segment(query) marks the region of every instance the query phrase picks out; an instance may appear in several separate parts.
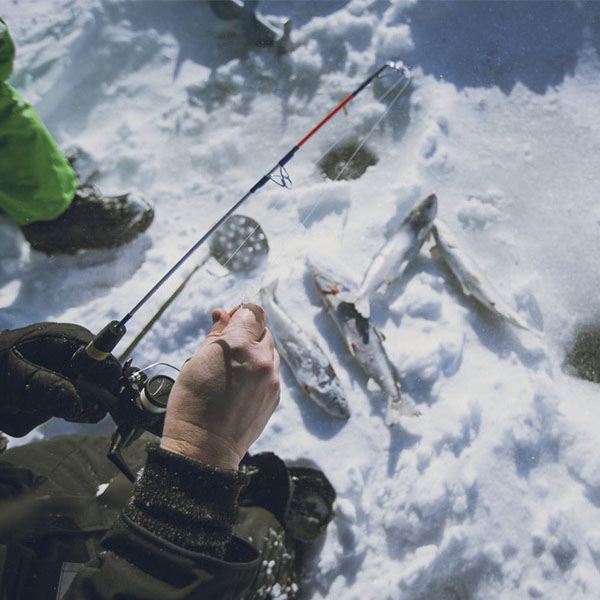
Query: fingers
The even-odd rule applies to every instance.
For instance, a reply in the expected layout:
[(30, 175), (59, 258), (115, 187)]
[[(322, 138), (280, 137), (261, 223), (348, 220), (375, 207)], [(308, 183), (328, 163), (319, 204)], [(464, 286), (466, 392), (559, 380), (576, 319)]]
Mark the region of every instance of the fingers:
[(228, 323), (231, 316), (228, 312), (221, 308), (216, 308), (212, 310), (211, 316), (213, 325), (220, 323)]
[(211, 329), (207, 337), (219, 336), (230, 322), (231, 318), (228, 312), (221, 308), (215, 308), (212, 312), (211, 316), (213, 324)]
[(86, 344), (94, 338), (93, 334), (88, 330), (76, 324), (64, 323), (41, 323), (29, 326), (21, 330), (24, 334), (19, 341), (28, 341), (38, 339), (46, 339), (72, 343), (78, 347), (83, 344)]
[(18, 397), (22, 399), (21, 409), (32, 411), (40, 408), (57, 416), (61, 416), (74, 410), (81, 406), (81, 400), (75, 387), (67, 378), (44, 367), (32, 363), (14, 349), (7, 356), (7, 371), (9, 375), (7, 382), (7, 386), (13, 396)]
[(265, 330), (262, 340), (260, 340), (260, 343), (265, 345), (272, 356), (275, 351), (274, 346), (274, 340), (273, 336), (271, 332), (267, 327)]
[(254, 341), (261, 341), (265, 334), (267, 317), (265, 311), (257, 305), (250, 303), (245, 303), (232, 315), (230, 322), (231, 326), (239, 326), (249, 332)]
[(274, 380), (276, 383), (276, 399), (275, 406), (279, 405), (281, 392), (280, 385), (280, 378), (279, 374), (280, 362), (280, 357), (278, 352), (274, 349), (273, 366)]

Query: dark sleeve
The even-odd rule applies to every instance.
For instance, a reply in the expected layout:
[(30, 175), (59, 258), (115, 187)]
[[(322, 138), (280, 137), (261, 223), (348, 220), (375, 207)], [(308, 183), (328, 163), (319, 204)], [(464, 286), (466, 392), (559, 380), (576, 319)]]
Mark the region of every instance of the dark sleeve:
[(64, 600), (129, 599), (230, 599), (239, 598), (255, 576), (259, 560), (257, 551), (231, 534), (238, 513), (237, 502), (240, 489), (247, 481), (246, 475), (214, 468), (151, 446), (144, 471), (135, 485), (133, 497), (101, 542), (99, 555), (81, 568)]

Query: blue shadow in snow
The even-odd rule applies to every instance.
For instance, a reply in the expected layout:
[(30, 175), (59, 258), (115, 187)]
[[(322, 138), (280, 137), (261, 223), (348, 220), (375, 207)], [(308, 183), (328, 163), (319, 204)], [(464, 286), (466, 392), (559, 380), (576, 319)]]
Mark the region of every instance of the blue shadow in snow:
[(600, 57), (600, 2), (589, 2), (584, 5), (584, 9), (586, 20), (589, 25), (590, 37), (591, 42)]
[(499, 1), (446, 0), (419, 2), (406, 13), (410, 20), (411, 34), (415, 48), (411, 60), (422, 68), (423, 72), (451, 82), (458, 88), (499, 86), (503, 92), (509, 93), (519, 81), (535, 93), (544, 94), (548, 87), (559, 85), (566, 75), (573, 72), (584, 40), (584, 29), (588, 24), (588, 11), (596, 11), (594, 6), (589, 9), (570, 1), (525, 1), (516, 0)]

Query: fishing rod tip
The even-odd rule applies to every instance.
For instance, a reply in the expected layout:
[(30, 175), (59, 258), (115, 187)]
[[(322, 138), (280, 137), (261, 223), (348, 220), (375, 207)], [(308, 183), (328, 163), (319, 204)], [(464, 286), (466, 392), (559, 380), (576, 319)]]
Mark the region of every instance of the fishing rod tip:
[(410, 79), (412, 74), (409, 68), (400, 60), (396, 61), (389, 61), (385, 64), (392, 69), (401, 72), (405, 78)]

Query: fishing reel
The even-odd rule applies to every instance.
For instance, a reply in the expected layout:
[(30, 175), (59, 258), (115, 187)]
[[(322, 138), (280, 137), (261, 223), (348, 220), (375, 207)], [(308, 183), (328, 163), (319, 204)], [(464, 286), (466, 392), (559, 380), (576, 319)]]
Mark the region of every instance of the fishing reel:
[[(161, 374), (148, 376), (147, 372), (160, 365), (165, 365), (177, 371), (177, 368), (166, 363), (155, 363), (142, 369), (134, 367), (130, 358), (123, 366), (117, 394), (104, 393), (98, 398), (103, 404), (114, 421), (117, 427), (112, 437), (107, 457), (130, 481), (134, 481), (135, 477), (122, 455), (122, 451), (146, 431), (161, 437), (169, 395), (174, 383), (174, 378)], [(79, 349), (72, 357), (70, 368), (71, 373), (90, 374), (96, 370), (99, 362), (105, 360), (126, 332), (125, 327), (117, 321), (112, 321), (86, 346)]]
[(120, 383), (120, 390), (116, 402), (106, 407), (117, 427), (112, 437), (110, 447), (106, 457), (133, 483), (135, 477), (122, 455), (122, 450), (128, 446), (146, 431), (161, 437), (169, 396), (175, 380), (170, 376), (162, 374), (148, 376), (146, 372), (162, 364), (178, 371), (175, 367), (166, 363), (155, 363), (142, 369), (134, 367), (130, 358), (123, 367), (123, 373)]

